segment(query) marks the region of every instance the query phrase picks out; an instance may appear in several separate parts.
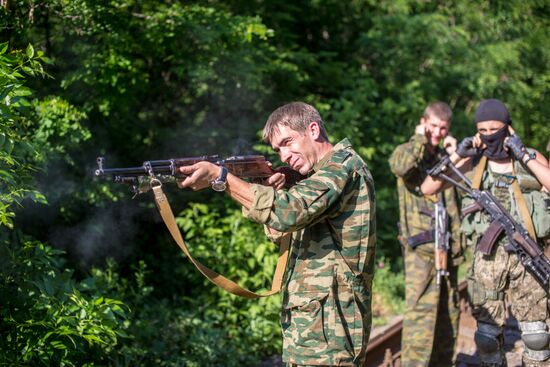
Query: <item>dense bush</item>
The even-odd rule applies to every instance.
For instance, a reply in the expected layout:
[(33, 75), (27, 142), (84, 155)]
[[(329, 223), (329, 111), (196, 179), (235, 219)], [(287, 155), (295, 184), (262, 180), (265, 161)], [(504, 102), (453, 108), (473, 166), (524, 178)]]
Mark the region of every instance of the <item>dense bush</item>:
[(83, 282), (76, 281), (71, 270), (66, 267), (62, 260), (60, 252), (35, 241), (25, 241), (20, 244), (13, 240), (4, 238), (0, 246), (0, 296), (2, 300), (0, 311), (0, 365), (43, 365), (88, 366), (106, 364), (108, 355), (118, 347), (119, 338), (124, 337), (125, 322), (128, 310), (120, 301), (105, 297), (103, 289), (91, 289)]
[[(27, 199), (46, 203), (46, 198), (37, 190), (33, 173), (42, 168), (44, 160), (56, 153), (62, 152), (65, 146), (79, 139), (82, 128), (79, 123), (82, 116), (66, 102), (59, 99), (39, 100), (33, 98), (33, 91), (26, 86), (26, 76), (45, 76), (42, 63), (46, 61), (41, 51), (36, 53), (31, 45), (27, 46), (25, 52), (18, 51), (8, 52), (8, 43), (0, 44), (0, 89), (2, 93), (1, 104), (0, 137), (1, 142), (0, 159), (0, 297), (2, 304), (0, 311), (0, 365), (62, 365), (73, 366), (101, 364), (105, 363), (108, 355), (116, 347), (118, 339), (123, 336), (127, 309), (119, 300), (104, 297), (101, 289), (92, 290), (73, 276), (73, 272), (64, 262), (61, 252), (31, 238), (24, 233), (24, 228), (14, 227), (15, 208)], [(56, 111), (53, 116), (47, 111)]]

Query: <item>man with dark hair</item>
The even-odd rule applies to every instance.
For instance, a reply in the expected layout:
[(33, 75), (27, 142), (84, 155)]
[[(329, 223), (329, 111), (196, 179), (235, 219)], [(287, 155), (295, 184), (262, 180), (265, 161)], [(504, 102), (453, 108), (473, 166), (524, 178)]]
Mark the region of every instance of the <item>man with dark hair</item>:
[[(466, 195), (462, 201), (464, 217), (461, 229), (475, 251), (468, 277), (468, 289), (473, 309), (473, 314), (477, 321), (477, 330), (474, 338), (481, 361), (481, 366), (492, 367), (506, 366), (503, 333), (508, 306), (518, 321), (524, 346), (523, 366), (550, 366), (550, 336), (546, 322), (548, 318), (548, 285), (542, 288), (523, 265), (518, 255), (509, 250), (507, 236), (491, 229), (491, 218), (476, 206), (472, 197)], [(449, 159), (470, 179), (473, 188), (490, 191), (502, 206), (516, 221), (524, 226), (532, 239), (542, 245), (543, 239), (550, 236), (550, 198), (541, 188), (550, 189), (550, 169), (544, 156), (533, 149), (526, 148), (511, 127), (512, 120), (506, 107), (500, 100), (488, 99), (480, 102), (474, 117), (477, 134), (462, 141)], [(434, 194), (447, 185), (441, 180), (428, 176), (421, 186), (423, 194)]]
[(371, 326), (371, 288), (374, 269), (375, 233), (375, 202), (373, 181), (365, 163), (353, 149), (346, 138), (334, 146), (328, 140), (319, 112), (312, 106), (298, 101), (280, 107), (271, 114), (264, 129), (264, 138), (290, 168), (308, 177), (286, 190), (282, 189), (285, 183), (284, 176), (278, 172), (267, 180), (267, 186), (248, 183), (229, 173), (225, 168), (206, 162), (180, 168), (181, 173), (188, 175), (179, 185), (197, 190), (216, 184), (214, 188), (225, 192), (242, 205), (248, 218), (266, 226), (273, 241), (277, 241), (281, 233), (291, 233), (292, 238), (283, 294), (283, 305), (281, 321), (283, 332), (283, 360), (290, 366), (362, 366), (365, 362), (366, 349)]
[[(460, 220), (455, 189), (446, 190), (442, 195), (424, 196), (418, 188), (427, 175), (427, 170), (431, 167), (444, 155), (453, 153), (457, 141), (449, 135), (452, 113), (450, 108), (445, 102), (434, 102), (427, 106), (413, 135), (408, 142), (400, 145), (395, 149), (389, 161), (392, 172), (396, 175), (400, 210), (400, 236), (405, 260), (406, 308), (403, 321), (401, 358), (401, 367), (422, 366), (451, 366), (453, 362), (454, 345), (457, 333), (459, 312), (457, 301), (457, 267), (462, 258), (462, 250), (459, 231)], [(447, 238), (450, 249), (436, 248), (436, 237), (439, 232), (440, 238)], [(437, 226), (436, 213), (446, 213), (448, 220), (440, 222), (441, 226)]]

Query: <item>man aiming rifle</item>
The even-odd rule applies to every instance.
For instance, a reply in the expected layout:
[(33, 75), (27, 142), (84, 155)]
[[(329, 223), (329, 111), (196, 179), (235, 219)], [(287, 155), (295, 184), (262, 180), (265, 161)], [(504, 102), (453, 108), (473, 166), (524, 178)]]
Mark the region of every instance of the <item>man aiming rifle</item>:
[(374, 270), (375, 230), (375, 209), (373, 181), (365, 163), (353, 149), (347, 138), (333, 146), (329, 141), (320, 115), (314, 107), (298, 101), (280, 107), (271, 114), (264, 128), (264, 139), (292, 169), (308, 177), (284, 191), (285, 176), (278, 172), (267, 179), (268, 186), (253, 184), (244, 181), (221, 166), (205, 161), (179, 168), (186, 177), (180, 183), (181, 187), (197, 190), (212, 187), (229, 195), (243, 207), (248, 218), (266, 226), (272, 239), (276, 241), (284, 233), (291, 236), (290, 254), (283, 289), (283, 305), (281, 321), (283, 332), (283, 360), (289, 366), (360, 366), (364, 364), (371, 323), (371, 289)]

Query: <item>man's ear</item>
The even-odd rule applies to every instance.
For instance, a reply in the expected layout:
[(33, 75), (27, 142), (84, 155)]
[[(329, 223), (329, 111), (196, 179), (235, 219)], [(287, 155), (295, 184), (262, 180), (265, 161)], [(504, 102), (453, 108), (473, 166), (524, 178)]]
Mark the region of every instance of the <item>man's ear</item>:
[(314, 121), (312, 121), (308, 126), (307, 131), (314, 140), (317, 140), (321, 135), (321, 130), (318, 122)]
[(420, 124), (425, 125), (427, 124), (427, 119), (425, 117), (421, 117), (420, 122)]

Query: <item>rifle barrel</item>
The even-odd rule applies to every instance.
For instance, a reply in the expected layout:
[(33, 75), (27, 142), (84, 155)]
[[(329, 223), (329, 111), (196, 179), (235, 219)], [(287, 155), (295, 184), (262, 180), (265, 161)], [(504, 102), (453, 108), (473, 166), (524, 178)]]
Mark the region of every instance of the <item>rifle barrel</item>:
[[(119, 176), (123, 177), (134, 176), (147, 176), (149, 171), (143, 166), (139, 167), (114, 168), (98, 169), (94, 172), (96, 176)], [(166, 175), (167, 174), (172, 174), (172, 165), (166, 165), (162, 166), (158, 165), (156, 166), (152, 166), (152, 170), (154, 174)]]

